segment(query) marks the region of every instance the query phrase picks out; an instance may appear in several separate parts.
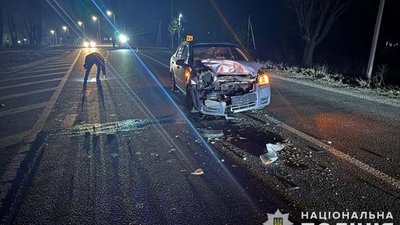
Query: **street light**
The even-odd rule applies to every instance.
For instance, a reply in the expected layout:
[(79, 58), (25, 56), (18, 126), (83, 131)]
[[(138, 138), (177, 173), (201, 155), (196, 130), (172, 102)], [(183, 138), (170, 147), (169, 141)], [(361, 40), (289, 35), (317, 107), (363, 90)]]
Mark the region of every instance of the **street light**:
[(178, 46), (179, 46), (181, 39), (181, 26), (182, 28), (181, 24), (181, 20), (183, 16), (182, 17), (182, 13), (180, 13), (178, 19)]
[(98, 41), (100, 45), (101, 43), (101, 35), (100, 26), (100, 22), (99, 18), (95, 17), (97, 16), (92, 16), (93, 23), (94, 22), (98, 21), (97, 22), (98, 28)]
[(63, 31), (67, 33), (67, 40), (66, 44), (69, 44), (70, 34), (69, 35), (69, 30), (67, 26), (62, 26), (62, 29), (65, 30)]
[(85, 30), (85, 26), (83, 22), (81, 21), (79, 21), (77, 22), (80, 27), (82, 27), (82, 30), (85, 37), (86, 35)]
[(57, 44), (57, 34), (55, 30), (50, 30), (50, 33), (54, 36), (55, 44), (56, 46)]
[(113, 20), (113, 24), (115, 28), (116, 26), (116, 22), (115, 15), (112, 11), (108, 10), (107, 9), (106, 13), (108, 17), (111, 17), (112, 15)]

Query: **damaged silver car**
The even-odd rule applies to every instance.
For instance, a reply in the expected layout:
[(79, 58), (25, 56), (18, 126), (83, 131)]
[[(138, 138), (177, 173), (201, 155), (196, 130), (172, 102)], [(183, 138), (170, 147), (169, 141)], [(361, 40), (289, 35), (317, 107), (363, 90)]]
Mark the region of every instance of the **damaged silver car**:
[(262, 109), (270, 103), (270, 97), (271, 93), (269, 79), (266, 69), (264, 65), (256, 62), (251, 62), (249, 58), (237, 45), (231, 44), (194, 44), (190, 42), (183, 42), (172, 56), (170, 62), (170, 71), (172, 86), (173, 89), (178, 88), (186, 94), (186, 104), (188, 109), (192, 112), (200, 112), (203, 114), (219, 116), (225, 116), (229, 113), (236, 113), (245, 111)]

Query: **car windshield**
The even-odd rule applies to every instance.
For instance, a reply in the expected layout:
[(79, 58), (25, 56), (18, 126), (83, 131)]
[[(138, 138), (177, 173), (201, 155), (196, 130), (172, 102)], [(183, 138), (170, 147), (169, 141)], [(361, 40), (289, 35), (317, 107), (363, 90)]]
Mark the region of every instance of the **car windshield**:
[(249, 61), (249, 58), (244, 54), (242, 50), (235, 46), (210, 46), (204, 45), (206, 46), (193, 46), (193, 57), (194, 61), (202, 60), (207, 59), (233, 60), (244, 61)]

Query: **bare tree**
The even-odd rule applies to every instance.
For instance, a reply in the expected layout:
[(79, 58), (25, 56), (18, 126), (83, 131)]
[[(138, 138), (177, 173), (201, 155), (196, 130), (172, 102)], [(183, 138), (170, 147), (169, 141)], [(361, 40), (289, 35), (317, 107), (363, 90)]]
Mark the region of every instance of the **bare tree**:
[(41, 13), (42, 5), (41, 5), (39, 0), (34, 1), (32, 0), (30, 1), (26, 1), (25, 5), (30, 8), (28, 9), (24, 15), (24, 21), (27, 37), (28, 35), (29, 43), (30, 45), (37, 46), (41, 44), (42, 28), (42, 18)]
[(332, 26), (332, 25), (345, 10), (349, 3), (349, 1), (337, 0), (288, 0), (288, 4), (289, 8), (293, 10), (296, 16), (298, 21), (299, 33), (305, 43), (302, 62), (304, 66), (308, 67), (312, 66), (314, 51), (317, 46), (325, 39)]
[(9, 36), (10, 34), (12, 46), (14, 46), (14, 47), (18, 45), (18, 39), (16, 23), (15, 24), (14, 16), (12, 12), (9, 12), (8, 15), (8, 21), (7, 19), (8, 24)]
[(3, 0), (0, 0), (0, 47), (4, 46), (3, 45), (3, 40), (4, 34), (3, 32), (4, 28), (3, 26), (4, 22), (3, 11), (4, 7)]

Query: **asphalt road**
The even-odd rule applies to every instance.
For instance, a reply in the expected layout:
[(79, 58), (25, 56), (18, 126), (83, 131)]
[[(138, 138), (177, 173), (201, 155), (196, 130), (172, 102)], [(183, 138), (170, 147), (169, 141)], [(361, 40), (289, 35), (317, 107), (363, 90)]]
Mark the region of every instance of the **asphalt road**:
[[(137, 54), (124, 49), (116, 50), (98, 49), (107, 59), (107, 76), (97, 83), (93, 73), (87, 84), (83, 83), (83, 62), (88, 50), (78, 51), (48, 63), (15, 73), (2, 74), (0, 78), (0, 103), (5, 105), (0, 109), (0, 161), (1, 189), (0, 222), (7, 224), (225, 224), (261, 224), (268, 219), (267, 213), (273, 213), (278, 209), (290, 214), (291, 222), (298, 222), (302, 211), (391, 211), (398, 220), (400, 215), (399, 190), (395, 185), (399, 176), (397, 151), (400, 147), (398, 137), (399, 119), (396, 115), (396, 108), (277, 79), (272, 80), (272, 103), (266, 110), (237, 115), (231, 120), (193, 115), (185, 111), (183, 93), (169, 91), (168, 63), (169, 51), (145, 50)], [(290, 143), (280, 155), (276, 163), (267, 167), (263, 166), (258, 156), (265, 153), (265, 143), (275, 143), (289, 138)], [(343, 156), (333, 154), (311, 140), (287, 130), (287, 126), (304, 133), (321, 142), (331, 142), (332, 147), (351, 156), (351, 160), (343, 160)], [(208, 140), (201, 135), (207, 131), (221, 131), (225, 135), (218, 139)], [(373, 172), (370, 167), (395, 180), (392, 184)], [(204, 174), (195, 176), (192, 172), (202, 168)], [(368, 167), (357, 166), (359, 161)], [(276, 124), (276, 119), (286, 124)]]

